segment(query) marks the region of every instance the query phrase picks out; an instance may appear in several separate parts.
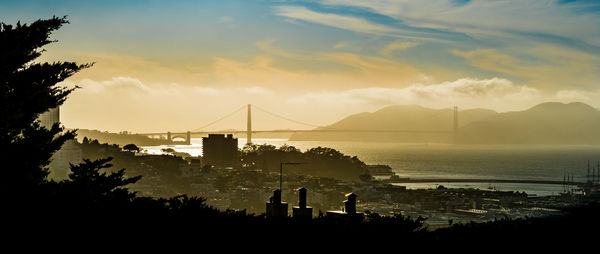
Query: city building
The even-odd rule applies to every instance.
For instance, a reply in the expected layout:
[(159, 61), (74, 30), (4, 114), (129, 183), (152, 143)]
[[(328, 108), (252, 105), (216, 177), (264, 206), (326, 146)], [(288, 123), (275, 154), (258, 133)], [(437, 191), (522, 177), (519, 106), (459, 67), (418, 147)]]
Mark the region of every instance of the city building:
[[(70, 164), (79, 164), (82, 160), (82, 151), (78, 144), (76, 140), (69, 140), (62, 145), (61, 149), (55, 152), (51, 158), (51, 162), (49, 166), (50, 172), (50, 177), (57, 179), (66, 179), (70, 171)], [(49, 129), (56, 123), (60, 123), (60, 107), (49, 109), (49, 110), (38, 117), (41, 126)]]
[(55, 108), (49, 109), (48, 111), (42, 114), (38, 117), (41, 126), (47, 128), (45, 129), (50, 129), (54, 123), (58, 123), (60, 120), (60, 111), (59, 106)]
[(189, 158), (189, 159), (185, 161), (180, 163), (179, 168), (181, 172), (181, 176), (185, 178), (189, 178), (198, 177), (201, 173), (202, 170), (201, 161), (199, 158)]
[(203, 159), (204, 165), (211, 165), (215, 167), (237, 167), (240, 163), (238, 151), (238, 138), (233, 138), (233, 134), (227, 134), (227, 137), (223, 134), (209, 134), (208, 137), (203, 137), (202, 141), (203, 147)]

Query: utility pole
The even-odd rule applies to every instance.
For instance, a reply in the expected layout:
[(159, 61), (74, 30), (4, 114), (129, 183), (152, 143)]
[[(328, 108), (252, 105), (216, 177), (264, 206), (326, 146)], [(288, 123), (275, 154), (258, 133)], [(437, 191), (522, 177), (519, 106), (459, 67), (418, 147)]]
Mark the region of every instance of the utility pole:
[(589, 179), (590, 175), (590, 162), (588, 159), (587, 170), (587, 176)]
[(251, 112), (251, 104), (248, 104), (247, 107), (247, 144), (252, 144), (252, 129)]

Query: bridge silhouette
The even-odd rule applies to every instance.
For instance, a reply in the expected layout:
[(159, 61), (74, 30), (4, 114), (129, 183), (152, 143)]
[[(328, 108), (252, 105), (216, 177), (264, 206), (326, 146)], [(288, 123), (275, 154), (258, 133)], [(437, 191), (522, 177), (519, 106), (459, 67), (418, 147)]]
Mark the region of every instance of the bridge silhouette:
[[(443, 130), (422, 130), (400, 129), (392, 129), (388, 130), (376, 129), (323, 129), (322, 126), (312, 124), (292, 119), (266, 110), (256, 106), (254, 108), (280, 119), (299, 124), (312, 127), (317, 129), (284, 129), (262, 130), (252, 130), (252, 110), (253, 106), (251, 104), (247, 104), (226, 115), (200, 127), (194, 129), (190, 131), (182, 132), (169, 132), (138, 133), (138, 135), (142, 135), (152, 137), (158, 136), (162, 137), (166, 136), (167, 140), (172, 141), (177, 138), (184, 139), (187, 144), (191, 144), (191, 135), (200, 135), (221, 133), (236, 134), (241, 134), (246, 133), (247, 141), (248, 145), (252, 143), (252, 134), (267, 133), (426, 133), (447, 134), (456, 135), (458, 132), (458, 107), (454, 106), (453, 125), (453, 129), (445, 131)], [(246, 130), (237, 130), (205, 131), (203, 129), (218, 123), (230, 117), (244, 109), (247, 109), (247, 126)]]

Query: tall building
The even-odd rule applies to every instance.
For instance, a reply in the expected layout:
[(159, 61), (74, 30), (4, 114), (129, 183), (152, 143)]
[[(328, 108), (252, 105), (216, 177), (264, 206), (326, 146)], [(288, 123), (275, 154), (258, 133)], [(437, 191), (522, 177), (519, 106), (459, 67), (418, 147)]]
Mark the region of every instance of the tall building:
[[(70, 172), (70, 164), (79, 164), (82, 160), (82, 151), (78, 144), (76, 140), (69, 140), (63, 144), (60, 150), (56, 151), (51, 158), (51, 162), (49, 166), (50, 172), (50, 177), (58, 180), (67, 178), (67, 177)], [(50, 129), (54, 123), (60, 123), (60, 107), (49, 109), (49, 110), (38, 117), (41, 126)]]
[(40, 122), (41, 126), (46, 127), (44, 128), (50, 129), (54, 123), (58, 123), (60, 120), (60, 111), (59, 107), (57, 107), (51, 109), (44, 113), (40, 115), (38, 119)]
[(227, 137), (223, 134), (209, 134), (208, 137), (203, 137), (202, 141), (203, 149), (203, 161), (205, 165), (211, 165), (217, 167), (237, 167), (240, 163), (238, 149), (238, 138), (233, 138), (233, 134), (227, 134)]

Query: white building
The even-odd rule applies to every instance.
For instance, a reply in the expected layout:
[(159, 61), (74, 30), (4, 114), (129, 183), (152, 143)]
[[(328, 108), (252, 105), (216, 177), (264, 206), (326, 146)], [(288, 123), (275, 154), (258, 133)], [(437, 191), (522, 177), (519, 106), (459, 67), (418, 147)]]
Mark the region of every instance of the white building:
[[(50, 177), (57, 180), (66, 179), (70, 171), (70, 164), (79, 164), (82, 160), (82, 151), (78, 144), (76, 140), (69, 140), (55, 153), (51, 159), (51, 164), (49, 165), (50, 171)], [(50, 129), (54, 123), (60, 123), (60, 108), (56, 107), (47, 111), (39, 116), (40, 125), (45, 128)]]
[(40, 122), (41, 126), (47, 128), (45, 129), (50, 129), (54, 123), (56, 123), (60, 121), (60, 112), (59, 107), (57, 107), (51, 109), (44, 113), (40, 115), (38, 119)]

